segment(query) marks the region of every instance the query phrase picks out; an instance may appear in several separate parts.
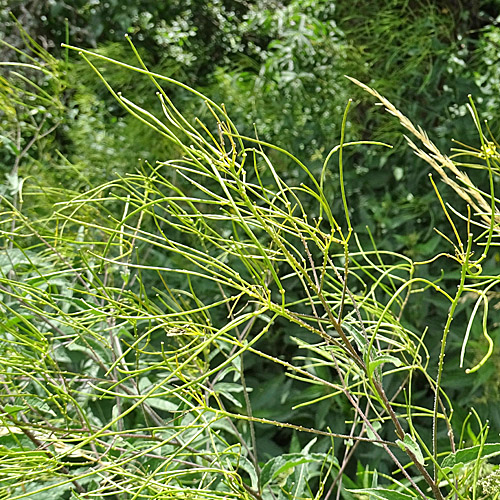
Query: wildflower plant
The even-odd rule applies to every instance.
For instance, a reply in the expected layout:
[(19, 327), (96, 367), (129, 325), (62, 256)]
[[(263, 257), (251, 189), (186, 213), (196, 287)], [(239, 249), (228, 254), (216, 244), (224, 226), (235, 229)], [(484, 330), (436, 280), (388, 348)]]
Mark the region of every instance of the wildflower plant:
[[(489, 256), (499, 236), (495, 194), (496, 150), (484, 136), (474, 104), (470, 103), (482, 146), (473, 156), (488, 177), (487, 188), (476, 187), (454, 158), (443, 155), (425, 134), (377, 92), (355, 81), (378, 99), (422, 144), (422, 149), (409, 139), (409, 145), (468, 203), (465, 215), (445, 204), (434, 180), (430, 180), (450, 226), (449, 235), (441, 234), (451, 249), (429, 257), (427, 262), (450, 257), (458, 270), (453, 285), (418, 276), (422, 263), (388, 250), (364, 247), (353, 229), (343, 182), (345, 148), (389, 146), (375, 141), (346, 141), (347, 103), (339, 142), (325, 155), (321, 177), (317, 179), (297, 157), (257, 137), (241, 136), (224, 107), (176, 80), (149, 71), (129, 38), (139, 64), (133, 67), (83, 49), (77, 50), (123, 108), (176, 147), (180, 156), (153, 164), (143, 161), (135, 171), (62, 201), (43, 219), (31, 220), (4, 198), (1, 223), (4, 242), (0, 282), (2, 309), (1, 375), (4, 392), (1, 403), (2, 495), (11, 498), (207, 498), (263, 499), (308, 498), (373, 498), (389, 500), (494, 498), (495, 472), (484, 476), (485, 467), (500, 454), (500, 444), (477, 413), (471, 412), (479, 431), (465, 444), (466, 428), (454, 429), (453, 406), (443, 387), (447, 345), (456, 312), (465, 295), (477, 298), (464, 338), (462, 363), (467, 364), (466, 349), (473, 322), (480, 321), (489, 348), (480, 361), (467, 369), (471, 378), (487, 363), (494, 347), (488, 331), (488, 299), (499, 277), (490, 271)], [(308, 397), (289, 407), (288, 418), (274, 418), (272, 406), (264, 417), (253, 409), (255, 387), (249, 386), (247, 365), (257, 360), (272, 374), (278, 369), (305, 386)], [(426, 331), (415, 331), (404, 322), (405, 307), (425, 294), (437, 294), (449, 301), (436, 360), (425, 344)], [(127, 98), (104, 77), (99, 64), (115, 64), (150, 79), (164, 113), (158, 117)], [(392, 475), (372, 467), (371, 484), (355, 484), (346, 472), (359, 444), (380, 448), (392, 460)], [(347, 431), (337, 432), (334, 413), (320, 426), (304, 425), (294, 417), (305, 408), (313, 414), (322, 402), (343, 400), (353, 408)], [(290, 430), (302, 440), (288, 453), (270, 457), (259, 451), (259, 432), (269, 426)], [(169, 86), (176, 86), (199, 97), (202, 119), (187, 119), (169, 97)], [(289, 359), (268, 352), (268, 339), (276, 329), (287, 332), (302, 354)], [(272, 156), (287, 155), (306, 175), (306, 183), (287, 183), (273, 165)], [(325, 175), (336, 159), (340, 176), (338, 212), (324, 193)], [(434, 398), (426, 407), (413, 403), (413, 392), (422, 379)], [(35, 187), (24, 196), (39, 196)]]

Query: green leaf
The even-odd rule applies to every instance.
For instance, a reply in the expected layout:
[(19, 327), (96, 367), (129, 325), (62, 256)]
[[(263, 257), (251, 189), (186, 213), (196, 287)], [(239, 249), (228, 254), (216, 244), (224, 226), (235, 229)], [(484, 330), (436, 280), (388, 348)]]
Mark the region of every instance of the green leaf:
[(416, 459), (418, 463), (424, 465), (424, 459), (423, 455), (419, 446), (413, 437), (409, 434), (405, 434), (403, 442), (399, 438), (396, 442), (403, 451), (407, 449), (414, 454)]
[(23, 410), (27, 407), (21, 405), (17, 405), (5, 404), (4, 409), (5, 413), (14, 417), (15, 418), (17, 418), (17, 413)]
[(41, 412), (54, 416), (56, 416), (56, 414), (52, 408), (43, 400), (42, 400), (37, 397), (33, 396), (25, 396), (23, 399), (26, 403), (28, 405), (35, 408)]
[(417, 494), (411, 495), (392, 490), (380, 488), (368, 488), (364, 489), (355, 489), (347, 490), (351, 493), (367, 495), (371, 498), (375, 498), (381, 500), (409, 500), (417, 497)]
[[(74, 487), (71, 483), (66, 483), (59, 486), (60, 480), (54, 480), (41, 483), (33, 482), (21, 488), (14, 490), (14, 494), (22, 494), (24, 499), (35, 500), (41, 497), (40, 492), (43, 496), (44, 500), (59, 500), (65, 497), (66, 493)], [(54, 486), (41, 492), (38, 491), (42, 485), (47, 487), (52, 484)]]
[(273, 458), (266, 463), (262, 469), (260, 480), (261, 480), (261, 487), (263, 487), (277, 478), (280, 483), (283, 481), (293, 472), (293, 469), (299, 465), (312, 461), (312, 459), (299, 453), (295, 454), (287, 454), (276, 457)]
[(298, 466), (308, 463), (319, 462), (323, 462), (327, 455), (322, 453), (314, 453), (309, 455), (302, 453), (291, 453), (272, 458), (266, 463), (262, 469), (260, 478), (261, 488), (262, 488), (271, 482), (276, 480), (279, 484), (283, 484), (289, 475), (293, 473), (293, 469)]
[(391, 363), (397, 367), (401, 366), (402, 362), (397, 358), (393, 356), (389, 355), (383, 355), (378, 357), (372, 361), (369, 362), (368, 367), (369, 376), (372, 377), (374, 370), (379, 366), (384, 363)]
[(249, 475), (251, 483), (250, 485), (256, 492), (258, 489), (258, 479), (256, 471), (254, 465), (244, 456), (240, 454), (238, 461), (238, 466), (242, 469)]
[(240, 384), (225, 382), (219, 382), (214, 385), (214, 391), (219, 394), (226, 397), (229, 400), (237, 407), (241, 408), (242, 407), (241, 403), (230, 393), (238, 393), (243, 392), (243, 388)]
[(457, 472), (466, 465), (477, 460), (479, 458), (484, 459), (499, 455), (500, 455), (500, 443), (493, 443), (491, 444), (486, 444), (482, 446), (478, 445), (473, 447), (462, 449), (445, 457), (441, 465), (441, 467), (445, 473), (450, 471)]
[[(156, 409), (169, 412), (173, 412), (179, 409), (179, 404), (167, 399), (163, 397), (150, 397), (146, 399), (145, 403), (150, 406)], [(139, 390), (142, 395), (152, 390), (153, 384), (148, 377), (142, 377), (139, 381)]]
[(16, 268), (18, 265), (23, 264), (30, 266), (33, 264), (43, 263), (41, 258), (32, 252), (25, 250), (21, 250), (16, 248), (12, 248), (7, 250), (7, 249), (0, 251), (0, 270), (2, 274), (6, 274), (12, 269)]
[(357, 346), (364, 355), (367, 348), (368, 344), (367, 340), (361, 331), (358, 330), (355, 326), (346, 322), (343, 323), (343, 327), (353, 338)]
[[(369, 427), (366, 428), (367, 435), (369, 439), (375, 440), (378, 438), (377, 437), (374, 432), (378, 432), (381, 429), (382, 425), (379, 421), (374, 421), (372, 424), (373, 430)], [(378, 443), (372, 443), (376, 446), (382, 446), (382, 444)]]
[(2, 135), (0, 135), (0, 145), (4, 145), (12, 154), (16, 155), (16, 156), (20, 154), (20, 151), (12, 140), (6, 136)]

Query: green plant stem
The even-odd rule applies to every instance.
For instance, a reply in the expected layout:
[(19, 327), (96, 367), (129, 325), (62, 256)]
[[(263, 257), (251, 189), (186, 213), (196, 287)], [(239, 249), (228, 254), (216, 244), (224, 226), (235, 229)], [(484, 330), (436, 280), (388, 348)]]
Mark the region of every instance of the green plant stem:
[[(444, 361), (447, 339), (454, 316), (455, 311), (459, 303), (459, 300), (464, 290), (465, 281), (469, 265), (468, 265), (470, 256), (473, 237), (472, 233), (468, 233), (468, 243), (464, 261), (462, 265), (461, 275), (459, 285), (448, 314), (441, 341), (441, 347), (438, 362), (438, 369), (435, 390), (433, 414), (433, 452), (434, 460), (437, 461), (437, 423), (438, 417), (439, 395), (444, 365)], [(434, 480), (437, 481), (437, 468), (434, 464)]]
[[(42, 450), (45, 455), (51, 459), (55, 460), (56, 458), (45, 446), (38, 438), (34, 436), (32, 432), (14, 418), (5, 410), (4, 406), (0, 402), (0, 411), (2, 414), (2, 418), (6, 418), (21, 430), (24, 434), (37, 448), (37, 449)], [(75, 479), (71, 479), (71, 483), (75, 486), (76, 489), (79, 494), (84, 494), (88, 491)], [(71, 478), (71, 474), (67, 467), (62, 465), (57, 469), (63, 474)], [(29, 424), (28, 420), (24, 422)]]

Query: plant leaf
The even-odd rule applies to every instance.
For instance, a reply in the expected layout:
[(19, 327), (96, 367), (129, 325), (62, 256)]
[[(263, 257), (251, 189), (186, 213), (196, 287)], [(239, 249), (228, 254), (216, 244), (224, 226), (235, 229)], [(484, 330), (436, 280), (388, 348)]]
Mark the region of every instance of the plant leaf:
[(484, 444), (481, 451), (481, 446), (479, 445), (473, 447), (462, 449), (445, 457), (442, 462), (441, 467), (445, 473), (450, 471), (457, 472), (464, 466), (472, 462), (476, 461), (481, 453), (480, 458), (484, 459), (499, 455), (500, 455), (500, 443)]
[(378, 357), (372, 361), (369, 362), (368, 366), (369, 376), (372, 377), (373, 375), (374, 370), (379, 366), (384, 363), (391, 363), (397, 367), (401, 366), (402, 362), (397, 358), (391, 355), (383, 355)]
[(327, 455), (322, 453), (315, 453), (308, 455), (301, 453), (292, 453), (290, 454), (285, 454), (280, 456), (274, 457), (267, 462), (262, 469), (260, 478), (261, 488), (274, 480), (278, 480), (281, 484), (292, 473), (294, 468), (303, 464), (315, 462), (323, 462)]
[(420, 448), (418, 444), (413, 437), (409, 434), (405, 434), (403, 442), (399, 438), (396, 442), (404, 452), (406, 448), (415, 455), (415, 457), (420, 464), (424, 465), (424, 458)]
[(371, 498), (376, 498), (382, 500), (409, 500), (418, 496), (416, 495), (410, 495), (396, 491), (387, 489), (379, 488), (367, 488), (365, 489), (355, 489), (347, 490), (351, 493), (367, 495)]

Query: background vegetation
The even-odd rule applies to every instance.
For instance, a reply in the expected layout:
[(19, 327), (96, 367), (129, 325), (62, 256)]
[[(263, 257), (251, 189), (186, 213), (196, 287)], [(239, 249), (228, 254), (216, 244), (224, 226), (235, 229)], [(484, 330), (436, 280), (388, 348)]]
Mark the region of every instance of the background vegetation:
[[(0, 78), (2, 187), (2, 492), (6, 498), (87, 498), (85, 491), (94, 491), (94, 498), (184, 498), (189, 487), (195, 499), (227, 494), (237, 470), (242, 470), (232, 497), (333, 498), (337, 494), (349, 499), (360, 495), (349, 491), (377, 485), (377, 476), (389, 475), (396, 469), (381, 446), (316, 434), (316, 440), (300, 429), (312, 428), (347, 436), (358, 423), (351, 404), (327, 384), (337, 384), (339, 376), (311, 336), (285, 313), (270, 317), (242, 301), (238, 345), (225, 333), (217, 344), (204, 338), (208, 331), (220, 330), (227, 320), (226, 298), (232, 296), (225, 286), (195, 275), (195, 256), (186, 265), (185, 252), (205, 250), (214, 258), (218, 244), (227, 250), (223, 262), (242, 276), (260, 267), (243, 251), (244, 260), (230, 252), (229, 237), (233, 234), (235, 209), (222, 217), (208, 204), (206, 226), (191, 219), (193, 207), (171, 200), (172, 210), (149, 207), (147, 200), (161, 200), (173, 188), (186, 199), (204, 197), (188, 172), (177, 164), (157, 171), (156, 165), (186, 156), (186, 135), (168, 141), (127, 110), (101, 79), (138, 108), (162, 116), (162, 104), (149, 77), (104, 60), (105, 57), (138, 67), (136, 53), (122, 36), (129, 35), (148, 70), (174, 79), (223, 104), (225, 111), (208, 106), (200, 96), (174, 83), (165, 88), (164, 104), (170, 98), (187, 122), (207, 124), (198, 147), (218, 158), (208, 129), (218, 142), (218, 133), (238, 130), (239, 135), (256, 138), (290, 152), (308, 167), (264, 144), (260, 146), (265, 163), (274, 167), (274, 177), (263, 163), (257, 168), (263, 193), (318, 182), (333, 214), (345, 214), (342, 219), (345, 241), (348, 219), (354, 233), (350, 243), (354, 266), (361, 274), (353, 291), (362, 295), (371, 278), (383, 292), (362, 319), (371, 322), (388, 302), (402, 259), (425, 262), (403, 278), (425, 280), (453, 294), (461, 272), (456, 259), (431, 259), (441, 253), (458, 255), (461, 251), (448, 217), (467, 247), (467, 210), (463, 192), (436, 180), (438, 191), (449, 204), (445, 211), (427, 175), (433, 166), (416, 156), (402, 134), (409, 133), (396, 117), (375, 106), (373, 96), (344, 77), (348, 74), (384, 95), (465, 171), (482, 196), (496, 186), (500, 70), (497, 68), (500, 41), (496, 1), (0, 1), (2, 61)], [(499, 442), (498, 290), (494, 280), (488, 286), (489, 315), (470, 321), (485, 308), (470, 289), (457, 298), (453, 326), (446, 345), (446, 374), (441, 383), (454, 408), (452, 423), (462, 447)], [(428, 408), (450, 302), (443, 293), (419, 293), (400, 306), (391, 323), (424, 339), (418, 347), (389, 345), (381, 356), (428, 352), (431, 363), (411, 373), (411, 404), (423, 443), (432, 443), (432, 418), (422, 408)], [(491, 486), (467, 487), (495, 474), (495, 458), (468, 471), (447, 491), (463, 498), (496, 498)], [(304, 314), (304, 285), (288, 258), (278, 276), (286, 276), (286, 302), (295, 314)], [(378, 267), (383, 278), (361, 277), (364, 268), (355, 253), (377, 248), (395, 254)], [(489, 280), (496, 275), (500, 257), (495, 240), (480, 265)], [(303, 211), (310, 217), (309, 223), (323, 215), (324, 208), (314, 196), (302, 196)], [(332, 147), (350, 141), (377, 141), (393, 148), (365, 144), (341, 149), (343, 169), (337, 154), (324, 163)], [(183, 249), (163, 246), (150, 236), (168, 226)], [(102, 78), (76, 53), (60, 43), (93, 50)], [(265, 331), (264, 348), (256, 344), (269, 358), (248, 352), (244, 342)], [(212, 397), (201, 412), (195, 391), (188, 391), (192, 379)], [(166, 457), (172, 457), (176, 468), (171, 480), (155, 476)], [(388, 362), (384, 386), (400, 385), (405, 378)], [(484, 138), (475, 126), (468, 95), (471, 94), (483, 124)], [(218, 194), (224, 183), (212, 177), (202, 181)], [(262, 228), (262, 246), (267, 256), (274, 246)], [(190, 360), (178, 381), (177, 355)], [(304, 373), (290, 371), (291, 364), (320, 378), (316, 385)], [(221, 418), (237, 412), (262, 421)], [(477, 365), (489, 353), (488, 359), (474, 375), (463, 370)], [(320, 243), (312, 250), (313, 261), (325, 253)], [(383, 426), (380, 436), (394, 440), (394, 431)], [(463, 339), (468, 338), (466, 364), (461, 363)], [(187, 270), (187, 274), (162, 274), (165, 269)], [(437, 436), (441, 446), (447, 446), (446, 430)], [(220, 129), (229, 117), (235, 129)], [(448, 245), (434, 228), (456, 242)], [(265, 425), (265, 418), (289, 426)], [(177, 485), (165, 491), (156, 482)], [(342, 237), (334, 252), (343, 253)], [(159, 315), (182, 319), (158, 321)], [(62, 484), (61, 477), (80, 477)], [(212, 378), (205, 374), (222, 365)], [(401, 390), (400, 405), (409, 397)], [(214, 242), (212, 230), (223, 238)]]

